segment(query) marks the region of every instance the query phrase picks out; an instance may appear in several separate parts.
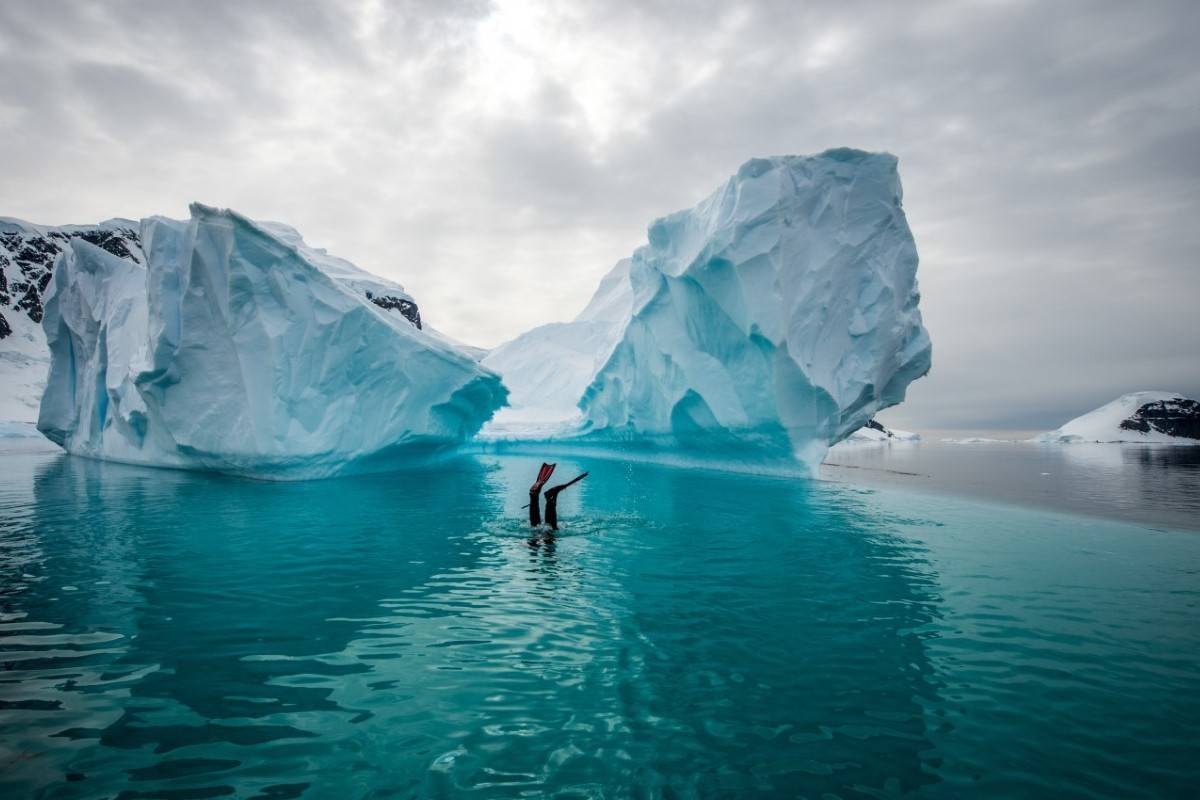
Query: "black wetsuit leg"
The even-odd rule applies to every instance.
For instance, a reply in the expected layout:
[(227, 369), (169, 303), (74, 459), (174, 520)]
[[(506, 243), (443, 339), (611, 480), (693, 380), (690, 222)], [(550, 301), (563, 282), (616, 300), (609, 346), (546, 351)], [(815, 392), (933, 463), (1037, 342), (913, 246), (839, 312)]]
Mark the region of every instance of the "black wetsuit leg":
[(529, 517), (530, 527), (537, 527), (542, 523), (539, 506), (540, 501), (539, 496), (540, 492), (536, 490), (530, 490)]
[(555, 488), (547, 491), (545, 497), (546, 501), (545, 518), (546, 524), (553, 530), (558, 531), (556, 502), (557, 503), (558, 490), (556, 486)]
[(545, 492), (546, 507), (545, 510), (545, 520), (547, 525), (553, 530), (558, 530), (557, 517), (557, 498), (560, 492), (586, 477), (589, 473), (585, 472), (568, 482), (548, 489)]

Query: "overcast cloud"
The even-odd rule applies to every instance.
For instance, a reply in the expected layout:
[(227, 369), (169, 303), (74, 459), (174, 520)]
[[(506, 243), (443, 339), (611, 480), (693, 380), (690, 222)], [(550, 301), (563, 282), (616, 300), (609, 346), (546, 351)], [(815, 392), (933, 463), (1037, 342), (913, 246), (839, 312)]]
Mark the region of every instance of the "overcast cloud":
[(1163, 388), (1200, 396), (1200, 202), (1200, 2), (1052, 2), (801, 3), (407, 2), (65, 2), (9, 0), (0, 4), (0, 213), (50, 224), (163, 214), (182, 218), (193, 199), (292, 224), (310, 241), (406, 285), (433, 326), (470, 343), (491, 347), (534, 325), (575, 315), (610, 265), (642, 243), (652, 218), (694, 204), (752, 156), (815, 152), (841, 145), (898, 154), (907, 211), (921, 255), (922, 308), (934, 342), (934, 369), (886, 419), (899, 426), (1048, 428), (1129, 390)]

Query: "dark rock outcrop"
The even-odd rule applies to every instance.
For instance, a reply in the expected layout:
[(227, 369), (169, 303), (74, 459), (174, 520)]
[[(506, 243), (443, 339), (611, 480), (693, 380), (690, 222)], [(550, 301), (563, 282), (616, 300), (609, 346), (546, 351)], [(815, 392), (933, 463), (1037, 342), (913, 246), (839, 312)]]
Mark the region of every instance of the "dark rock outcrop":
[[(22, 313), (35, 323), (40, 323), (43, 315), (42, 297), (51, 279), (55, 260), (72, 239), (82, 239), (119, 257), (140, 264), (144, 263), (139, 234), (134, 227), (108, 223), (94, 227), (70, 226), (60, 229), (48, 229), (6, 220), (0, 223), (0, 307), (14, 313)], [(0, 340), (12, 333), (12, 325), (6, 319), (0, 326)]]
[(1120, 423), (1120, 429), (1148, 433), (1152, 430), (1170, 436), (1200, 440), (1200, 402), (1185, 398), (1151, 402), (1140, 406), (1135, 414)]
[(388, 295), (376, 295), (370, 291), (366, 291), (366, 298), (384, 310), (396, 310), (417, 328), (422, 329), (421, 319), (417, 304), (410, 300)]

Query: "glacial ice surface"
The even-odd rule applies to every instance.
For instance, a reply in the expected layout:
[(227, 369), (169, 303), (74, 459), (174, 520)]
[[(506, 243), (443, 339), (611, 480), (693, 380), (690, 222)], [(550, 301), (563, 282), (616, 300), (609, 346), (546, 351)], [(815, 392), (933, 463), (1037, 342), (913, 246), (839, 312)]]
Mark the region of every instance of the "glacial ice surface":
[(481, 363), (500, 373), (511, 392), (510, 405), (483, 429), (483, 437), (498, 441), (556, 439), (579, 444), (619, 443), (623, 449), (651, 448), (790, 458), (815, 466), (828, 447), (864, 426), (879, 410), (901, 402), (909, 383), (929, 371), (932, 347), (918, 308), (917, 253), (903, 210), (896, 158), (841, 148), (814, 156), (753, 159), (697, 207), (658, 219), (649, 226), (648, 242), (607, 274), (589, 305), (574, 321), (538, 327), (493, 350)]
[(140, 223), (145, 266), (116, 256), (76, 238), (59, 258), (45, 295), (43, 324), (51, 352), (51, 368), (37, 423), (40, 431), (72, 453), (125, 462), (212, 470), (272, 479), (319, 477), (389, 465), (393, 456), (403, 457), (469, 439), (504, 401), (505, 391), (497, 377), (443, 338), (422, 330), (397, 302), (391, 309), (366, 296), (372, 276), (306, 245), (286, 226), (256, 223), (236, 213), (193, 204), (188, 222), (155, 217)]

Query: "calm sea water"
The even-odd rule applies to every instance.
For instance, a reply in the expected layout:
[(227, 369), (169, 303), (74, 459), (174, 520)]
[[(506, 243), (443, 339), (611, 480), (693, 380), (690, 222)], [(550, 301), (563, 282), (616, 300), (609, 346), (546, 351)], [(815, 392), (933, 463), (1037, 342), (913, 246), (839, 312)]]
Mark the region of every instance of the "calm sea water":
[(529, 534), (520, 508), (538, 461), (510, 456), (468, 456), (428, 471), (286, 485), (105, 465), (49, 454), (0, 455), (0, 797), (671, 797), (1195, 797), (1200, 768), (1200, 535), (861, 485), (696, 472), (606, 461), (560, 461), (558, 476), (593, 473), (559, 503), (568, 526), (557, 536)]
[(846, 443), (831, 450), (821, 471), (825, 479), (917, 491), (942, 492), (1144, 524), (1200, 530), (1200, 446), (1121, 444), (1038, 444), (1025, 441), (972, 442), (960, 433), (933, 434), (918, 442), (857, 445)]

